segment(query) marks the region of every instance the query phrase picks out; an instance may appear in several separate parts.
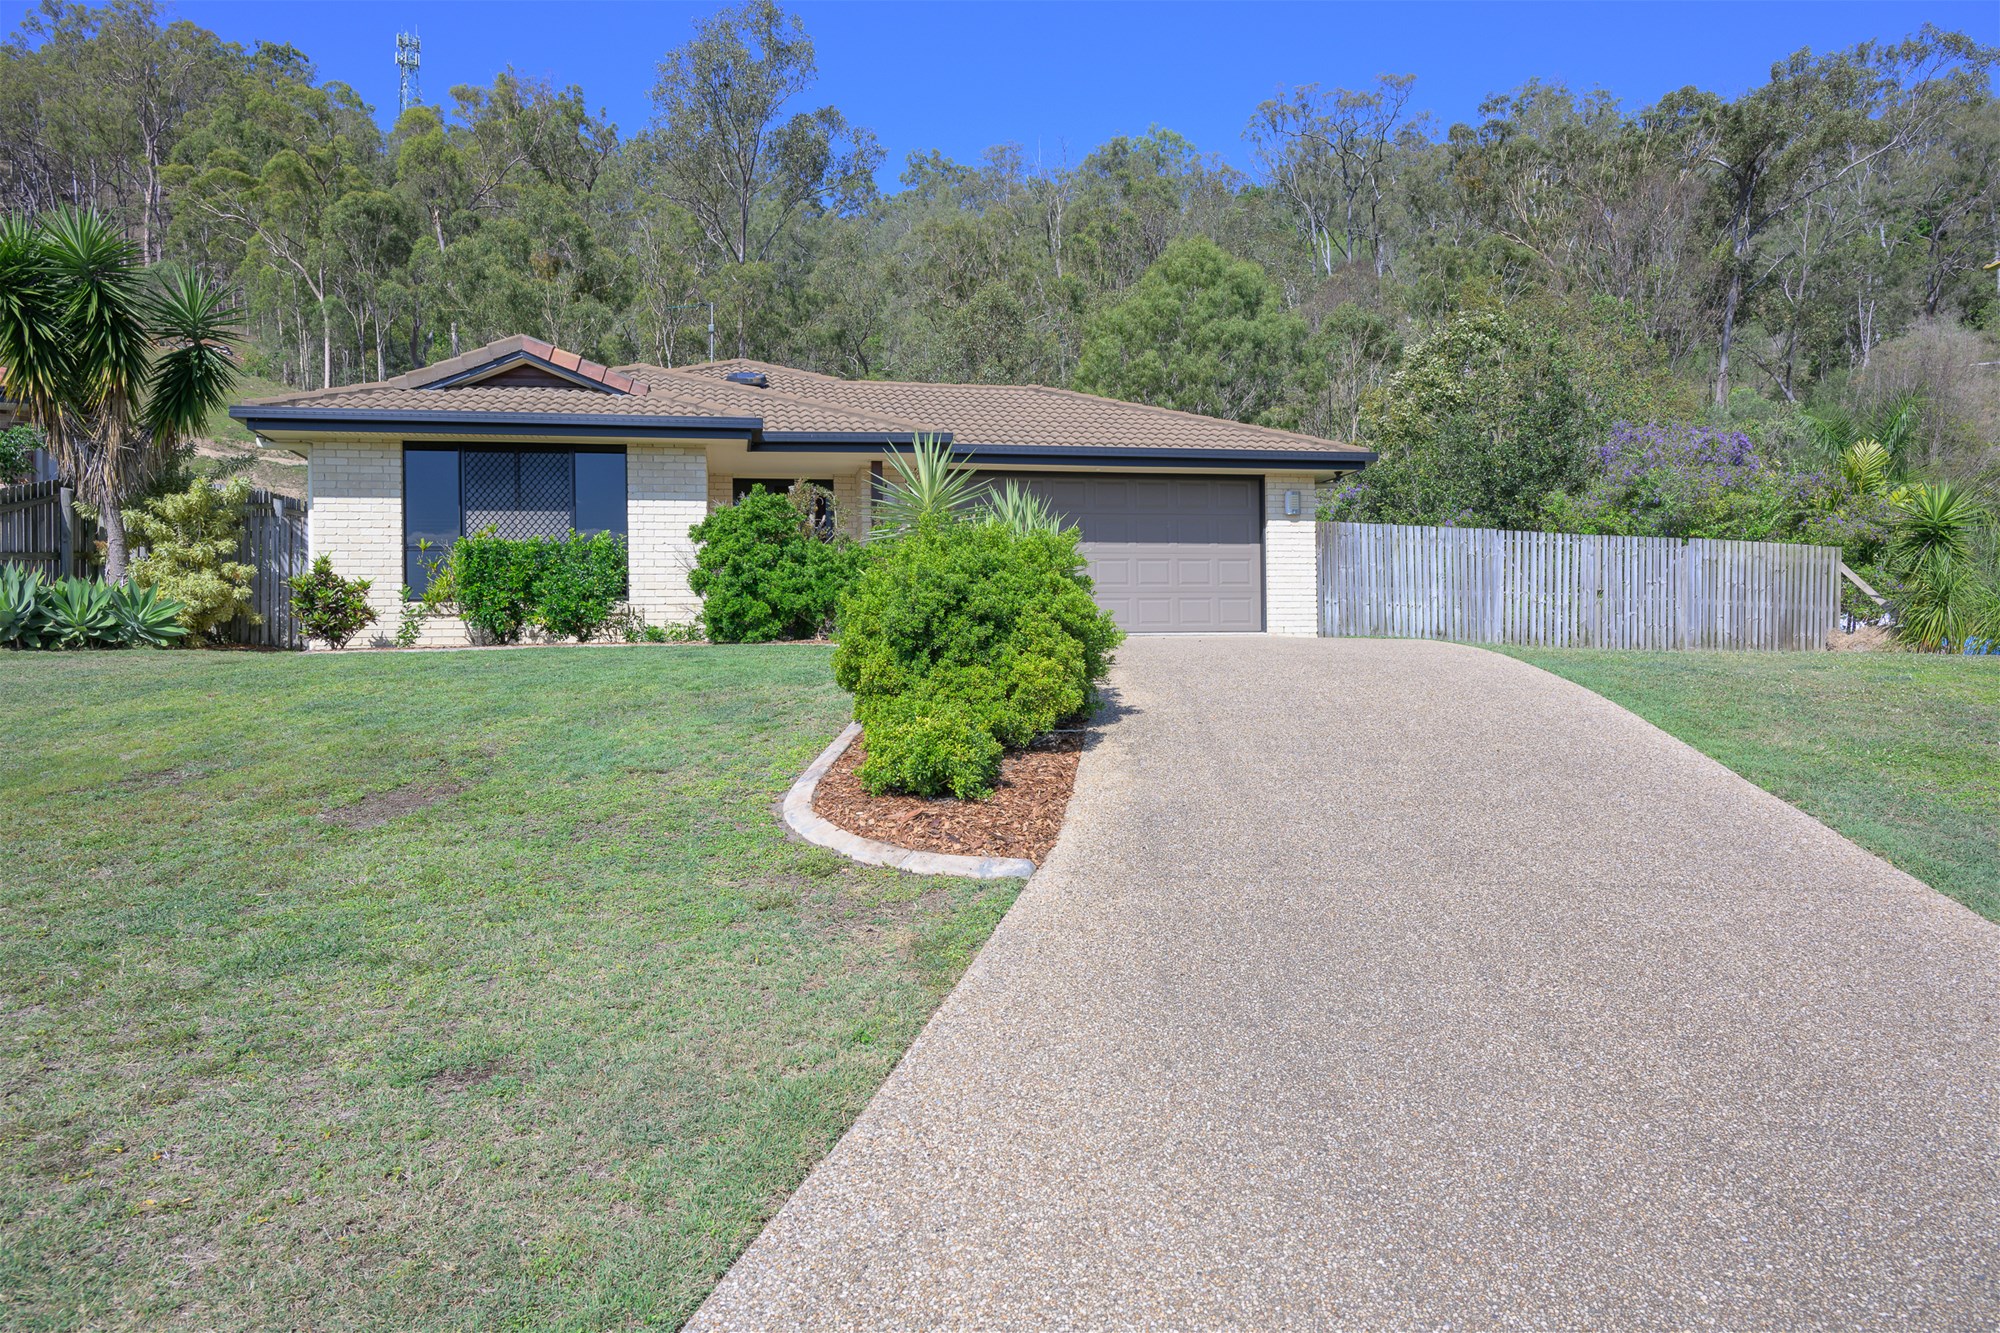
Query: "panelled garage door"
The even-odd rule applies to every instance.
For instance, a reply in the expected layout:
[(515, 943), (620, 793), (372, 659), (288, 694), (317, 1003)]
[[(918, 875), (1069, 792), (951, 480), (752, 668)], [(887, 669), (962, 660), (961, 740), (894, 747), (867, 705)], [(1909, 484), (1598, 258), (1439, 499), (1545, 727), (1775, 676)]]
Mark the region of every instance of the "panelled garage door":
[(1262, 479), (1254, 476), (1189, 476), (1146, 474), (993, 474), (993, 478), (1020, 480), (1048, 501), (1066, 521), (1079, 525), (1097, 599), (1126, 631), (1143, 633), (1261, 631), (1263, 619)]

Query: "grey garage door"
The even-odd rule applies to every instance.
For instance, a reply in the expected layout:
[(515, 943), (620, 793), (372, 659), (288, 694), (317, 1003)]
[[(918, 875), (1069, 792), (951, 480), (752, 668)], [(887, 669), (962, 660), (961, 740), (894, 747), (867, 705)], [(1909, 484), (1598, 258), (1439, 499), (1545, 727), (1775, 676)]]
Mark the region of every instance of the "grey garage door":
[(1251, 476), (1173, 476), (1101, 473), (1097, 474), (991, 474), (999, 478), (1019, 480), (1047, 499), (1065, 520), (1080, 526), (1098, 602), (1130, 633), (1260, 631), (1263, 627), (1262, 478)]

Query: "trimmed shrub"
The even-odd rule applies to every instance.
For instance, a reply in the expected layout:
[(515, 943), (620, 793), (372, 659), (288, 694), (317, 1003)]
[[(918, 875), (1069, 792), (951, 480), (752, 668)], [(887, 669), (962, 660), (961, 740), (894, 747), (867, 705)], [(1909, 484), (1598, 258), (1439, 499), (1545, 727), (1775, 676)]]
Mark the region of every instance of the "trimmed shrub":
[(614, 534), (571, 534), (565, 539), (502, 540), (488, 531), (459, 539), (441, 566), (423, 603), (427, 613), (443, 604), (433, 594), (445, 589), (468, 624), (499, 643), (517, 642), (524, 628), (535, 627), (554, 637), (586, 641), (605, 629), (626, 592), (628, 563), (626, 540)]
[(873, 709), (866, 729), (867, 754), (856, 775), (873, 793), (894, 790), (933, 795), (948, 791), (960, 799), (979, 799), (990, 793), (999, 775), (1003, 749), (974, 710), (955, 700), (901, 695), (882, 701)]
[(307, 636), (327, 642), (334, 649), (342, 648), (359, 631), (377, 619), (366, 597), (372, 581), (363, 579), (344, 579), (335, 572), (329, 555), (323, 554), (316, 558), (309, 573), (289, 579), (293, 612)]
[(624, 538), (606, 532), (587, 536), (573, 533), (567, 540), (547, 542), (532, 590), (532, 623), (550, 636), (588, 641), (606, 627), (627, 589), (627, 548)]
[[(866, 730), (868, 756), (860, 775), (871, 791), (980, 798), (991, 792), (1002, 746), (1019, 746), (1085, 708), (1123, 634), (1093, 601), (1075, 529), (1017, 531), (998, 521), (945, 518), (926, 521), (899, 539), (877, 545), (863, 575), (840, 605), (840, 640), (833, 659), (836, 681), (855, 695), (855, 714)], [(992, 744), (971, 743), (968, 727)]]
[(197, 478), (184, 489), (155, 496), (124, 512), (130, 540), (148, 548), (130, 562), (133, 581), (180, 605), (181, 622), (191, 634), (207, 636), (238, 615), (258, 620), (251, 608), (255, 566), (236, 559), (244, 531), (245, 511), (251, 487), (245, 478), (236, 477), (219, 486)]
[(718, 642), (756, 642), (817, 637), (829, 628), (842, 593), (852, 584), (862, 560), (860, 549), (844, 538), (825, 539), (813, 531), (811, 522), (787, 496), (756, 487), (738, 503), (718, 510), (691, 529), (691, 536), (700, 546), (695, 569), (689, 575), (689, 588), (703, 598), (703, 620), (709, 639)]
[(450, 556), (455, 602), (466, 623), (498, 643), (517, 642), (523, 628), (531, 623), (534, 609), (534, 589), (547, 542), (501, 539), (489, 529), (457, 539)]

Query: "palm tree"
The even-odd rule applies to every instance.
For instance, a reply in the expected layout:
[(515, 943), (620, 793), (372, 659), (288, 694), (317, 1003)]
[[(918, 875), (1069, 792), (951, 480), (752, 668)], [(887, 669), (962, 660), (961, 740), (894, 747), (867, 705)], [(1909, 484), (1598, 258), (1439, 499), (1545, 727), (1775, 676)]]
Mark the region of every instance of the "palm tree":
[(235, 331), (223, 291), (196, 274), (165, 266), (142, 268), (136, 246), (100, 215), (65, 209), (32, 220), (14, 215), (0, 221), (0, 366), (5, 366), (9, 393), (42, 428), (59, 473), (100, 513), (107, 540), (106, 578), (119, 582), (126, 574), (127, 542), (121, 507), (172, 463), (176, 451), (228, 399), (237, 378), (227, 341)]

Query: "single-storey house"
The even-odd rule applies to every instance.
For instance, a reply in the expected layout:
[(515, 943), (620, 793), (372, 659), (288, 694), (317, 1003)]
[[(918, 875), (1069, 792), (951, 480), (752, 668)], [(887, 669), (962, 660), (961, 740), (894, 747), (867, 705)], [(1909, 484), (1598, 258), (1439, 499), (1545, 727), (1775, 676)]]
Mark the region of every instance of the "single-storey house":
[[(610, 530), (628, 539), (630, 603), (653, 623), (692, 619), (700, 605), (686, 583), (695, 553), (689, 527), (759, 482), (778, 490), (801, 478), (829, 487), (846, 530), (865, 539), (885, 461), (921, 437), (937, 437), (979, 472), (1019, 479), (1079, 526), (1099, 599), (1129, 632), (1263, 632), (1306, 635), (1316, 632), (1315, 494), (1320, 485), (1373, 459), (1371, 453), (1309, 436), (1043, 387), (846, 380), (741, 358), (669, 369), (640, 363), (610, 369), (533, 338), (514, 336), (389, 380), (245, 402), (230, 413), (265, 440), (308, 456), (310, 553), (329, 555), (341, 575), (370, 579), (380, 634), (394, 632), (403, 584), (422, 585), (425, 554), (488, 526), (513, 538)], [(462, 623), (431, 621), (425, 643), (465, 642)]]

